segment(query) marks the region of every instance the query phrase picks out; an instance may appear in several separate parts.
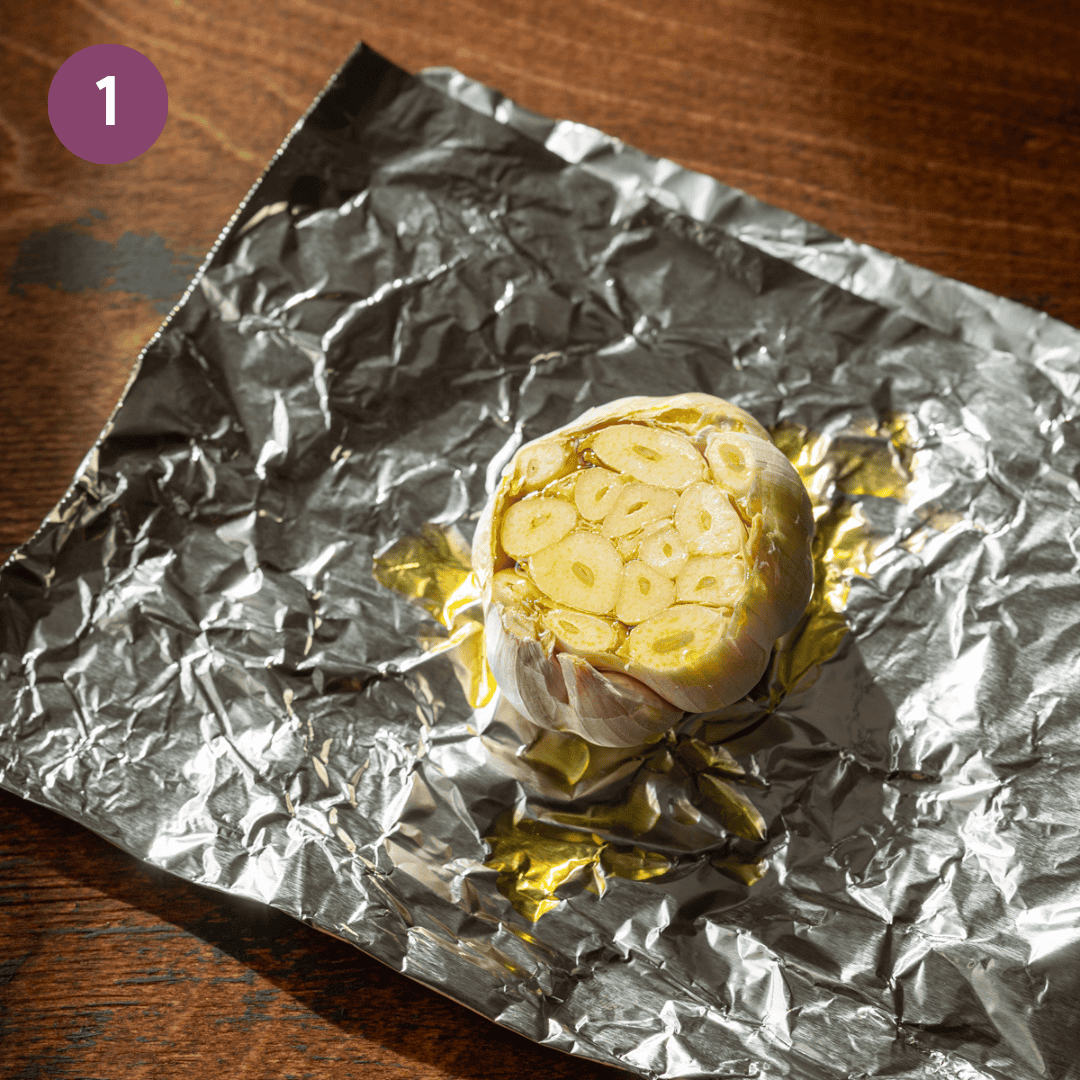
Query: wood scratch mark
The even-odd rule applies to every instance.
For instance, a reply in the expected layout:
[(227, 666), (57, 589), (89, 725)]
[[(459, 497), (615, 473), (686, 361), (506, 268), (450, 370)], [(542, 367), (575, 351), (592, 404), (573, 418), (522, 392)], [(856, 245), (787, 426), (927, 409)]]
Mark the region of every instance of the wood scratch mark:
[(22, 177), (26, 170), (27, 160), (29, 155), (28, 148), (29, 141), (15, 124), (13, 123), (0, 110), (0, 129), (10, 139), (13, 149), (11, 160), (0, 159), (0, 166), (9, 177), (10, 193), (34, 194), (37, 189), (22, 182)]
[(41, 65), (46, 67), (55, 72), (61, 66), (64, 61), (48, 55), (22, 42), (17, 41), (4, 35), (0, 35), (0, 45), (12, 51), (16, 52)]
[(292, 0), (291, 5), (292, 9), (298, 12), (305, 12), (325, 19), (340, 26), (355, 27), (363, 26), (363, 20), (336, 10), (331, 6), (307, 0)]
[[(217, 11), (212, 15), (183, 0), (172, 0), (172, 11), (181, 11), (202, 27), (211, 28), (215, 36), (230, 33), (258, 42), (284, 54), (284, 60), (295, 59), (298, 53), (306, 53), (319, 63), (323, 53), (309, 46), (306, 39), (289, 38), (287, 48), (283, 48), (283, 39), (281, 33), (270, 31), (249, 21), (232, 20), (221, 16)], [(266, 51), (254, 52), (240, 50), (242, 55), (255, 56), (264, 61), (267, 55)], [(287, 63), (278, 62), (278, 66), (289, 67)]]
[(252, 151), (237, 145), (222, 131), (217, 127), (206, 117), (170, 103), (170, 115), (199, 127), (219, 143), (221, 147), (241, 161), (250, 162), (257, 162), (261, 157)]

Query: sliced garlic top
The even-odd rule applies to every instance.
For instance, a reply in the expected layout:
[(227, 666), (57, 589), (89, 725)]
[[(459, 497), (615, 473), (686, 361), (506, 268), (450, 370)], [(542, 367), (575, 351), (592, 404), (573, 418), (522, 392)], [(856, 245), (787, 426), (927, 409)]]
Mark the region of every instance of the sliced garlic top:
[(741, 698), (760, 679), (774, 640), (795, 626), (809, 598), (813, 580), (810, 552), (813, 523), (810, 502), (796, 472), (752, 417), (729, 403), (702, 393), (666, 398), (628, 398), (590, 411), (574, 422), (518, 450), (478, 522), (473, 563), (483, 589), (487, 653), (496, 679), (508, 700), (531, 721), (608, 746), (632, 746), (664, 732), (686, 711), (716, 710)]
[(609, 613), (614, 607), (619, 588), (623, 562), (613, 544), (607, 539), (592, 532), (576, 531), (538, 552), (529, 562), (529, 575), (539, 588), (559, 604), (596, 614)]
[(652, 533), (643, 538), (637, 550), (638, 558), (670, 578), (676, 577), (686, 563), (689, 552), (682, 538), (674, 527), (665, 523), (663, 528)]
[(746, 589), (746, 568), (741, 556), (694, 555), (688, 559), (675, 581), (675, 595), (680, 602), (721, 606), (733, 610), (742, 598)]
[(621, 424), (601, 429), (591, 441), (591, 448), (601, 462), (618, 472), (645, 483), (681, 491), (692, 483), (703, 478), (706, 471), (702, 455), (686, 437), (666, 431), (637, 424)]
[(534, 497), (511, 504), (507, 509), (502, 522), (501, 534), (502, 544), (508, 553), (516, 559), (524, 558), (552, 545), (572, 530), (577, 522), (577, 515), (572, 505), (556, 498)]
[(677, 504), (676, 493), (670, 489), (639, 482), (626, 483), (619, 491), (611, 508), (603, 519), (603, 534), (611, 538), (618, 538), (637, 531), (657, 521), (670, 518), (674, 512)]
[(625, 565), (622, 572), (615, 610), (616, 617), (625, 625), (634, 625), (669, 608), (675, 599), (675, 588), (671, 580), (643, 561), (635, 560)]
[(689, 552), (697, 554), (720, 554), (740, 552), (747, 535), (741, 519), (728, 493), (716, 484), (698, 482), (686, 489), (680, 497), (674, 515), (674, 525)]
[(735, 496), (745, 495), (749, 490), (754, 477), (755, 459), (753, 444), (748, 442), (751, 436), (726, 431), (709, 434), (704, 455), (712, 473), (713, 479)]
[(617, 622), (571, 609), (559, 608), (544, 613), (541, 619), (543, 626), (554, 634), (560, 647), (575, 653), (593, 653), (614, 652), (626, 635)]
[(624, 485), (628, 482), (627, 478), (611, 470), (602, 468), (581, 469), (575, 475), (574, 500), (577, 511), (585, 519), (591, 521), (602, 520), (612, 508)]
[(728, 618), (720, 610), (691, 604), (673, 606), (645, 621), (631, 631), (627, 639), (627, 652), (632, 662), (653, 667), (666, 674), (685, 670), (690, 672), (710, 653), (725, 627)]

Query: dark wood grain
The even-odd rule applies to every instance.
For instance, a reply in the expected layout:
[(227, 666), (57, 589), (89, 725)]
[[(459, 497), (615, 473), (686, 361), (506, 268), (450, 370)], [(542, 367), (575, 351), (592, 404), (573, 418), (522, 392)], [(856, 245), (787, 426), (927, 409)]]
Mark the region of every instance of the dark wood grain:
[[(1080, 166), (1080, 18), (1068, 0), (976, 3), (972, 0), (873, 0), (857, 5), (817, 0), (689, 0), (662, 6), (643, 0), (281, 0), (277, 2), (189, 0), (5, 0), (0, 11), (0, 292), (0, 559), (27, 538), (62, 493), (123, 389), (134, 358), (290, 127), (359, 39), (407, 69), (452, 65), (542, 113), (575, 118), (914, 262), (1080, 324), (1080, 228), (1075, 197)], [(613, 1077), (618, 1074), (531, 1045), (339, 943), (286, 918), (159, 875), (48, 811), (0, 795), (0, 1075), (13, 1078), (199, 1077), (222, 1070), (249, 1077)], [(51, 134), (45, 105), (51, 76), (67, 55), (108, 40), (131, 45), (153, 58), (170, 88), (170, 121), (154, 150), (127, 165), (97, 166), (72, 157)], [(127, 291), (75, 255), (107, 250), (126, 251), (159, 284)], [(61, 269), (48, 266), (48, 252), (67, 257)]]
[(545, 1076), (555, 1080), (615, 1078), (624, 1074), (543, 1048), (507, 1031), (342, 943), (264, 906), (213, 893), (149, 868), (57, 815), (0, 792), (0, 1073), (5, 1079), (46, 1077), (117, 1078), (199, 1077), (228, 1068), (229, 1074), (255, 1078), (288, 1077), (503, 1080)]

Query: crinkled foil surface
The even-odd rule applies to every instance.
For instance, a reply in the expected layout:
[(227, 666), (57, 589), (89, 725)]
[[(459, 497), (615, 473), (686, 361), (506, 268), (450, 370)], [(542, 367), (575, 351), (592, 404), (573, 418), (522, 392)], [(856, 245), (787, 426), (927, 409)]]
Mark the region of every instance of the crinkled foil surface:
[[(361, 48), (309, 111), (230, 224), (187, 295), (149, 345), (119, 408), (61, 504), (0, 578), (0, 777), (5, 788), (57, 810), (179, 877), (275, 905), (539, 1042), (653, 1077), (962, 1079), (1076, 1077), (1080, 961), (1080, 709), (1080, 431), (1080, 334), (1049, 318), (902, 263), (575, 124), (546, 122), (451, 71), (413, 78)], [(808, 613), (751, 697), (719, 715), (695, 716), (654, 745), (616, 752), (536, 731), (503, 707), (486, 671), (467, 552), (474, 519), (515, 447), (614, 397), (690, 390), (728, 397), (767, 424), (804, 476), (817, 509), (817, 588)]]

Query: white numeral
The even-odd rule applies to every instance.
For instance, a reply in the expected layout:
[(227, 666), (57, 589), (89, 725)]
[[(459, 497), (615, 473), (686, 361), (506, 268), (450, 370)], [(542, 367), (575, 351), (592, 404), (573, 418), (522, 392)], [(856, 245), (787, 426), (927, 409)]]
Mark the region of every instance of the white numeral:
[(100, 89), (104, 89), (106, 94), (105, 122), (107, 126), (115, 126), (115, 76), (109, 75), (98, 81), (95, 85)]

